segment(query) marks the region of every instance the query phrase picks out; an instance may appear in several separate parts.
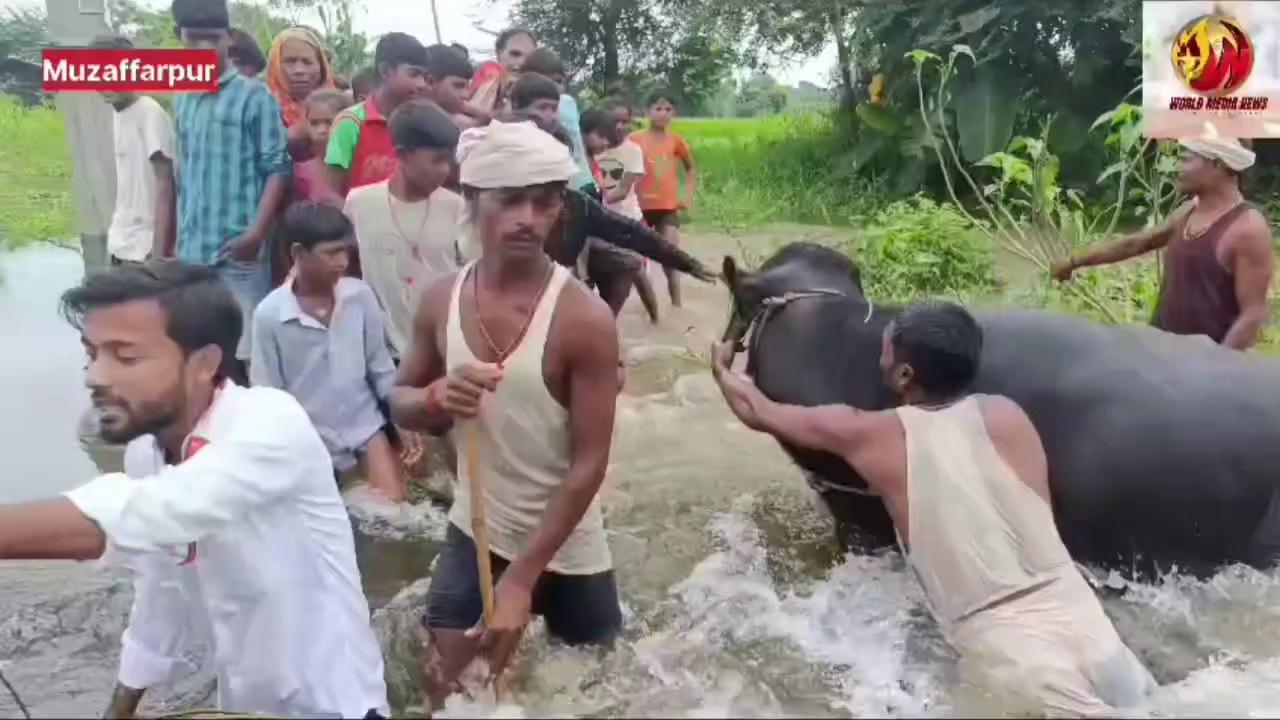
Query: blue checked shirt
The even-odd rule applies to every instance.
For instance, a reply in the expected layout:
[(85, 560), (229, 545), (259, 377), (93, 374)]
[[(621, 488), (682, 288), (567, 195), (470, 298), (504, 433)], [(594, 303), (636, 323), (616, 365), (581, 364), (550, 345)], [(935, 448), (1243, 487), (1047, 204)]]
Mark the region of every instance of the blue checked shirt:
[(263, 82), (243, 77), (233, 68), (221, 75), (217, 93), (191, 93), (179, 95), (173, 103), (178, 147), (178, 216), (177, 255), (180, 260), (212, 265), (226, 243), (252, 227), (268, 177), (288, 174), (291, 169), (279, 105)]

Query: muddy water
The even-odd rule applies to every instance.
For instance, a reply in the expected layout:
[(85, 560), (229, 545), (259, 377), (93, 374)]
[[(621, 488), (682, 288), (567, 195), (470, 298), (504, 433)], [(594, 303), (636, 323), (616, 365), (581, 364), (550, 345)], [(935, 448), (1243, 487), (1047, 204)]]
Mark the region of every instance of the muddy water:
[[(513, 670), (514, 704), (453, 702), (445, 714), (456, 716), (940, 716), (998, 714), (1002, 711), (956, 677), (953, 659), (924, 608), (919, 589), (896, 555), (844, 558), (832, 553), (827, 521), (810, 503), (798, 474), (772, 442), (742, 429), (724, 409), (698, 357), (725, 320), (724, 289), (688, 286), (685, 310), (668, 312), (656, 329), (630, 306), (620, 327), (629, 366), (605, 497), (607, 521), (624, 602), (626, 638), (611, 655), (553, 646), (536, 621)], [(1230, 569), (1204, 583), (1175, 576), (1147, 586), (1118, 583), (1104, 604), (1123, 635), (1164, 685), (1148, 708), (1159, 716), (1278, 716), (1280, 707), (1280, 577)], [(38, 497), (73, 485), (119, 460), (109, 449), (79, 444), (74, 427), (86, 403), (78, 379), (82, 360), (75, 336), (55, 316), (56, 293), (78, 277), (79, 259), (68, 252), (43, 250), (6, 257), (0, 265), (0, 319), (10, 351), (0, 356), (0, 388), (6, 400), (0, 419), (0, 501)], [(37, 716), (100, 713), (109, 693), (130, 595), (126, 581), (90, 564), (0, 564), (0, 666)], [(393, 510), (379, 506), (358, 485), (345, 492), (357, 527), (362, 572), (385, 650), (394, 706), (415, 715), (418, 702), (414, 625), (443, 528), (443, 510), (426, 502)], [(155, 692), (163, 708), (199, 702), (209, 686), (200, 676), (176, 689)], [(696, 237), (694, 250), (708, 262), (738, 248), (726, 237)], [(0, 690), (0, 718), (17, 714), (12, 701)], [(794, 235), (793, 229), (777, 229), (773, 237)], [(760, 236), (743, 241), (760, 248)]]

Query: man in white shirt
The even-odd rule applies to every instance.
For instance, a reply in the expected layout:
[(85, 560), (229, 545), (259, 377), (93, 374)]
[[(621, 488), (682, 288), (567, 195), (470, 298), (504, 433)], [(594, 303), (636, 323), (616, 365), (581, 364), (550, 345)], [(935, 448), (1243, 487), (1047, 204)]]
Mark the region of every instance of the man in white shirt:
[(397, 157), (397, 169), (389, 180), (354, 189), (346, 197), (345, 212), (354, 225), (363, 279), (370, 285), (382, 306), (389, 343), (397, 361), (406, 351), (412, 338), (413, 318), (420, 295), (433, 281), (457, 271), (461, 265), (460, 230), (464, 205), (460, 196), (442, 187), (449, 175), (460, 131), (439, 107), (426, 101), (412, 101), (394, 111), (388, 125)]
[(62, 314), (80, 330), (88, 356), (86, 380), (104, 441), (127, 442), (124, 473), (105, 474), (56, 499), (0, 507), (0, 559), (93, 559), (109, 550), (136, 570), (134, 605), (122, 641), (119, 682), (107, 716), (132, 716), (146, 688), (179, 679), (190, 669), (187, 651), (199, 645), (212, 646), (220, 709), (268, 715), (364, 717), (388, 712), (382, 660), (357, 567), (350, 521), (334, 480), (329, 454), (302, 407), (286, 392), (269, 388), (241, 388), (228, 379), (243, 323), (238, 304), (213, 269), (164, 259), (93, 274), (62, 297)]
[[(108, 233), (108, 251), (113, 265), (172, 255), (175, 241), (175, 209), (176, 187), (174, 177), (175, 135), (172, 122), (165, 110), (151, 97), (134, 93), (102, 93), (104, 100), (114, 107), (113, 131), (117, 187), (116, 200)], [(112, 36), (96, 40), (93, 46), (105, 48), (132, 48), (131, 42), (124, 37)]]

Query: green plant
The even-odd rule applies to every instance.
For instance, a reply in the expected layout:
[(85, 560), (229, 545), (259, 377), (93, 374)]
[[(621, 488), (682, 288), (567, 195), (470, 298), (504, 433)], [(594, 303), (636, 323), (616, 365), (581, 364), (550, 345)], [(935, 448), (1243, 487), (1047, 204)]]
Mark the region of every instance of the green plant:
[(1179, 170), (1179, 150), (1176, 143), (1143, 138), (1141, 132), (1141, 108), (1128, 103), (1122, 103), (1115, 108), (1099, 116), (1090, 128), (1090, 132), (1104, 126), (1109, 132), (1104, 141), (1108, 154), (1113, 161), (1098, 177), (1097, 184), (1102, 185), (1115, 175), (1117, 187), (1116, 201), (1105, 208), (1110, 214), (1109, 224), (1103, 234), (1110, 235), (1120, 221), (1124, 210), (1128, 209), (1146, 228), (1159, 224), (1174, 208), (1179, 198), (1174, 181)]
[(901, 301), (920, 296), (937, 295), (962, 295), (985, 292), (994, 286), (992, 249), (983, 232), (966, 216), (947, 204), (939, 204), (922, 195), (894, 202), (857, 223), (865, 229), (849, 251), (861, 268), (868, 297)]
[(1091, 318), (1102, 322), (1143, 323), (1148, 321), (1155, 306), (1160, 283), (1158, 264), (1150, 260), (1112, 266), (1103, 271), (1078, 273), (1072, 282), (1072, 286), (1080, 285), (1087, 289), (1090, 296), (1099, 299), (1107, 310), (1104, 314), (1097, 306), (1082, 301), (1081, 293), (1068, 291), (1067, 287), (1042, 277), (1039, 285), (1029, 291), (1024, 299), (1034, 300), (1033, 304)]
[(1020, 136), (1013, 138), (1005, 151), (993, 153), (974, 164), (978, 167), (989, 167), (999, 171), (998, 177), (983, 188), (984, 194), (992, 198), (996, 205), (1010, 210), (1009, 214), (1027, 227), (1028, 250), (1048, 263), (1067, 255), (1087, 236), (1084, 201), (1079, 191), (1061, 188), (1058, 183), (1059, 159), (1047, 149), (1052, 117), (1044, 120), (1040, 138)]
[[(1054, 261), (1063, 257), (1061, 239), (1052, 227), (1036, 227), (1034, 214), (1029, 223), (1025, 214), (1021, 220), (1014, 213), (1018, 207), (998, 202), (990, 202), (966, 169), (954, 142), (947, 130), (944, 98), (949, 83), (956, 73), (956, 59), (963, 54), (974, 60), (973, 51), (965, 45), (956, 45), (945, 62), (936, 54), (920, 48), (907, 53), (915, 64), (920, 116), (926, 127), (932, 127), (925, 108), (931, 107), (937, 110), (937, 123), (943, 143), (932, 143), (949, 197), (957, 209), (993, 241), (1012, 254), (1027, 261), (1046, 274)], [(1012, 172), (1010, 182), (1021, 178), (1031, 185), (1032, 208), (1040, 207), (1040, 221), (1056, 218), (1053, 213), (1048, 213), (1046, 200), (1056, 200), (1059, 192), (1056, 180), (1056, 159), (1051, 164), (1042, 139), (1033, 146), (1025, 137), (1019, 140), (1021, 147), (1037, 150), (1035, 161), (1041, 168), (1038, 180), (1033, 168)], [(980, 221), (968, 212), (957, 195), (948, 165), (953, 165), (960, 178), (966, 182), (986, 216), (987, 222)], [(1085, 284), (1074, 283), (1066, 286), (1081, 299), (1112, 322), (1119, 322), (1118, 316)], [(940, 77), (935, 100), (928, 104), (925, 99), (923, 74), (925, 66), (934, 62), (940, 67)], [(1011, 155), (1007, 153), (1003, 159), (1006, 165), (1016, 168)], [(949, 155), (942, 154), (944, 144)], [(1046, 124), (1043, 136), (1049, 131)]]

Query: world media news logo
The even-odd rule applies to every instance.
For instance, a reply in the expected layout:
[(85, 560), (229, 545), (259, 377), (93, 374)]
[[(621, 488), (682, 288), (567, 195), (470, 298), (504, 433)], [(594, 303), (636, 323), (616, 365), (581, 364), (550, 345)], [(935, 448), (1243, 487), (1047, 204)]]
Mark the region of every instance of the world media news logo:
[(1196, 94), (1189, 96), (1176, 96), (1170, 99), (1169, 110), (1190, 110), (1265, 111), (1269, 100), (1265, 97), (1236, 96), (1231, 95), (1243, 86), (1253, 71), (1255, 60), (1254, 46), (1248, 34), (1237, 20), (1221, 15), (1211, 14), (1197, 17), (1185, 25), (1174, 38), (1170, 54), (1175, 73), (1186, 88)]

